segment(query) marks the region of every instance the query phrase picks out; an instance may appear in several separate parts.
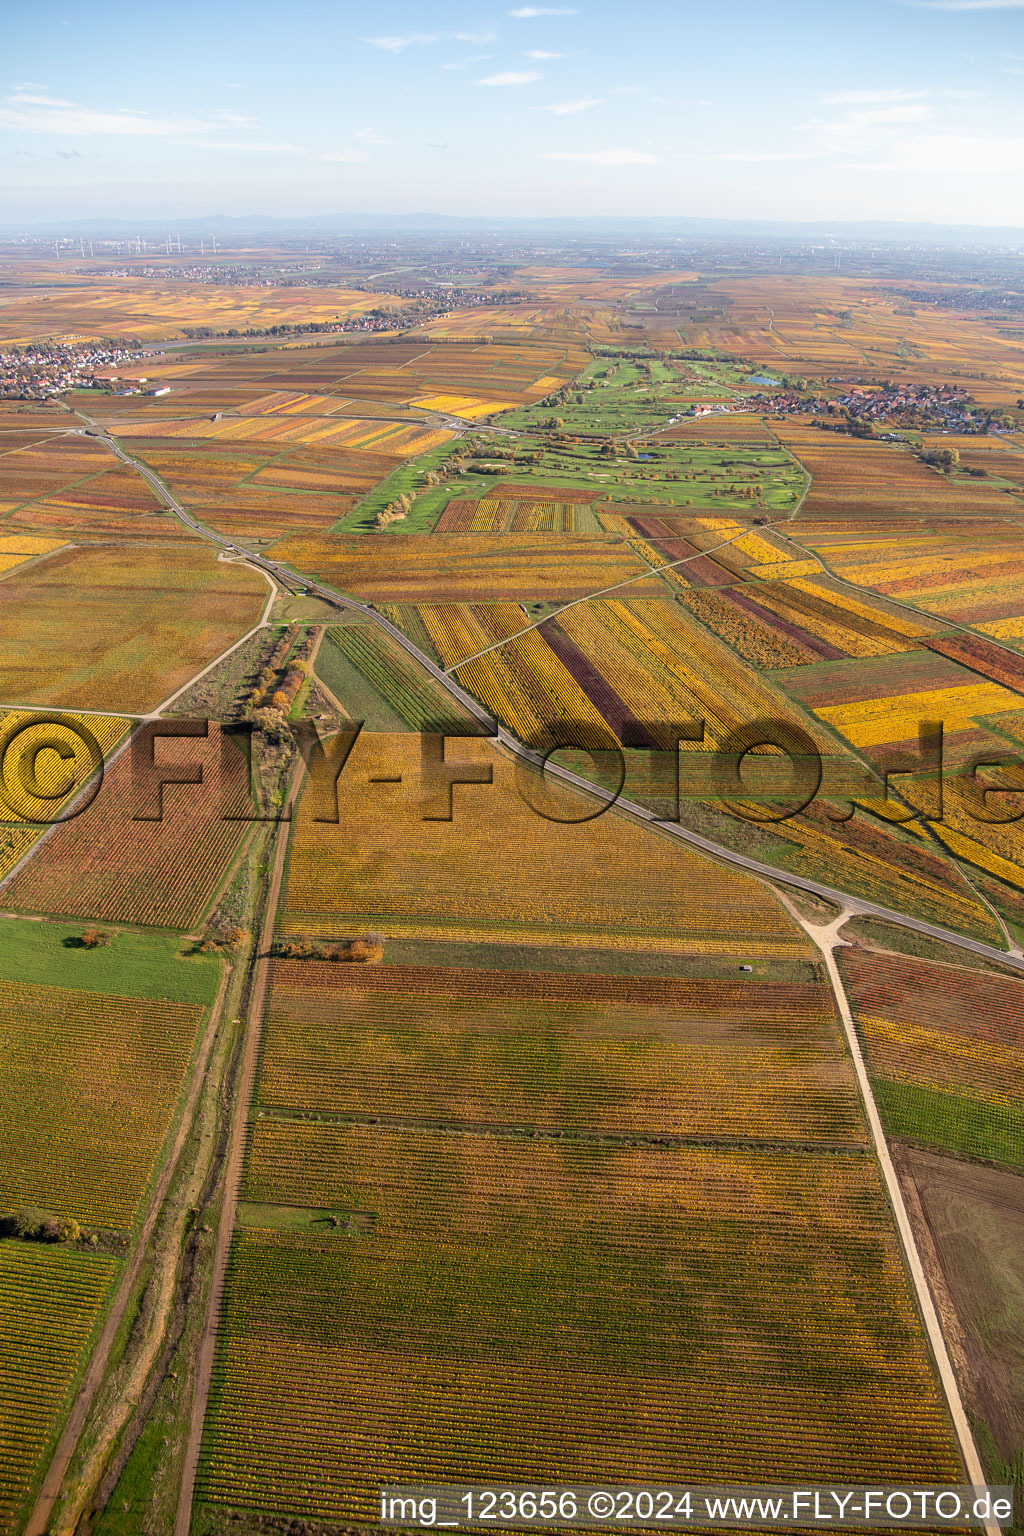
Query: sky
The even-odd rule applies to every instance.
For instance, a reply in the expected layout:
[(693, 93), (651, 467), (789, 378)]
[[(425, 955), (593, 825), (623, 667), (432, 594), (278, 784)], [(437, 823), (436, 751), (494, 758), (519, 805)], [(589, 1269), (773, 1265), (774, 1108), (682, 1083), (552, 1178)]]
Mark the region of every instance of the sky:
[(879, 219), (1024, 227), (1024, 0), (861, 0), (856, 8), (825, 0), (580, 0), (577, 5), (391, 0), (355, 5), (348, 0), (105, 2), (99, 7), (35, 0), (8, 13), (0, 75), (0, 222), (72, 219), (438, 213), (487, 216), (634, 215), (829, 221)]

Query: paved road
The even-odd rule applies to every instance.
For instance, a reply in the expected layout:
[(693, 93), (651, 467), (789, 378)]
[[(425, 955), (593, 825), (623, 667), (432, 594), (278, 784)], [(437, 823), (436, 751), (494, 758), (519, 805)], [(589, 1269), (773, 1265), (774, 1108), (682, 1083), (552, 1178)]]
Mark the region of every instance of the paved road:
[[(676, 824), (661, 820), (648, 808), (613, 795), (560, 765), (549, 763), (515, 738), (395, 625), (372, 608), (301, 577), (262, 555), (250, 555), (201, 525), (185, 511), (153, 472), (133, 459), (110, 437), (106, 439), (121, 460), (137, 470), (190, 529), (270, 574), (286, 590), (307, 592), (339, 610), (356, 610), (386, 631), (506, 752), (585, 794), (612, 803), (623, 813), (718, 860), (768, 882), (806, 891), (831, 901), (841, 909), (841, 916), (826, 927), (798, 919), (820, 948), (840, 1010), (875, 1143), (926, 1328), (934, 1353), (970, 1478), (982, 1481), (980, 1463), (879, 1119), (833, 951), (839, 929), (848, 914), (870, 915), (1024, 971), (1024, 954), (1005, 951), (748, 857)], [(255, 979), (228, 1162), (225, 1208), (222, 1212), (209, 1306), (202, 1339), (197, 1386), (175, 1536), (187, 1536), (231, 1230), (234, 1224), (266, 977), (261, 966)], [(264, 942), (271, 935), (287, 840), (281, 837), (275, 860), (265, 920)], [(993, 1527), (986, 1525), (987, 1536), (997, 1536)]]
[[(682, 826), (661, 820), (653, 811), (629, 799), (615, 797), (569, 769), (549, 762), (544, 771), (572, 788), (615, 804), (618, 811), (711, 857), (767, 881), (808, 892), (839, 905), (850, 914), (874, 917), (1024, 971), (1024, 950), (1007, 951), (758, 860), (717, 843)], [(90, 421), (121, 461), (138, 472), (192, 531), (270, 574), (286, 590), (306, 592), (337, 608), (357, 611), (383, 629), (428, 672), (439, 685), (509, 753), (536, 768), (543, 766), (541, 757), (511, 735), (484, 707), (438, 666), (406, 634), (373, 607), (342, 596), (326, 586), (307, 579), (263, 555), (241, 550), (226, 538), (199, 524), (180, 504), (152, 469), (128, 455), (111, 436)]]

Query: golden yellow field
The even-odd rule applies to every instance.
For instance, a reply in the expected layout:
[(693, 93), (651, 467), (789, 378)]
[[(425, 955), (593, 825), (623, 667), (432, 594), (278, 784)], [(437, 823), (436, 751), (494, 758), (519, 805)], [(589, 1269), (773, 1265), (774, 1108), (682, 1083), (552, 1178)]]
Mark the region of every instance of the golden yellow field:
[[(596, 803), (566, 789), (546, 787), (531, 771), (517, 769), (487, 741), (473, 738), (449, 740), (445, 759), (469, 776), (491, 775), (492, 782), (454, 787), (451, 821), (426, 818), (449, 813), (446, 789), (422, 777), (421, 743), (414, 735), (361, 734), (338, 782), (338, 824), (318, 818), (333, 813), (316, 783), (305, 796), (294, 831), (283, 930), (344, 936), (372, 929), (397, 937), (440, 938), (689, 954), (796, 957), (808, 954), (806, 940), (761, 884), (649, 833), (611, 812), (573, 825), (566, 820), (592, 814)], [(376, 782), (400, 774), (401, 784)]]
[[(105, 337), (124, 337), (152, 341), (179, 337), (190, 327), (205, 326), (217, 330), (322, 322), (356, 315), (378, 303), (374, 295), (343, 288), (258, 288), (202, 285), (183, 281), (120, 283), (80, 277), (55, 294), (51, 288), (15, 290), (0, 310), (0, 346), (23, 345), (42, 336), (83, 340)], [(398, 312), (409, 302), (398, 298), (391, 301)]]

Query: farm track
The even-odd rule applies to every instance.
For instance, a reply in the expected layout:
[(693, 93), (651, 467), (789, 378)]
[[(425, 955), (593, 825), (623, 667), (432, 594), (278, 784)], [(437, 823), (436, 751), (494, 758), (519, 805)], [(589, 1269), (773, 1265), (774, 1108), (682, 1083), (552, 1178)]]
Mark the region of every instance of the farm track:
[(236, 1078), (227, 1150), (222, 1172), (223, 1199), (217, 1228), (207, 1306), (196, 1358), (196, 1379), (175, 1526), (175, 1536), (189, 1536), (194, 1486), (198, 1467), (232, 1239), (236, 1222), (247, 1143), (250, 1110), (262, 1035), (262, 1023), (270, 975), (272, 944), (289, 843), (290, 817), (304, 777), (304, 764), (300, 755), (274, 833), (276, 842), (273, 864), (265, 894), (262, 921), (253, 947), (242, 1052)]
[[(772, 885), (802, 889), (838, 905), (850, 915), (869, 915), (1012, 967), (1024, 974), (1024, 950), (999, 948), (821, 883), (741, 854), (677, 824), (664, 822), (644, 806), (612, 795), (585, 778), (557, 764), (547, 763), (495, 721), (477, 700), (453, 680), (401, 630), (376, 609), (290, 570), (262, 555), (245, 553), (223, 536), (203, 527), (187, 512), (153, 471), (129, 456), (108, 433), (101, 432), (119, 459), (141, 475), (189, 529), (272, 576), (283, 588), (306, 592), (340, 609), (358, 612), (384, 630), (487, 731), (488, 735), (510, 754), (589, 796), (613, 803), (620, 813), (695, 848), (714, 859), (737, 867)], [(94, 430), (101, 431), (90, 418), (78, 413)]]
[[(111, 439), (107, 439), (122, 462), (138, 470), (187, 528), (245, 559), (287, 590), (290, 583), (338, 608), (357, 611), (382, 628), (476, 719), (505, 751), (590, 796), (615, 804), (621, 813), (777, 887), (790, 886), (823, 897), (839, 906), (840, 917), (821, 931), (801, 917), (799, 924), (821, 951), (854, 1060), (859, 1085), (910, 1274), (968, 1475), (972, 1481), (983, 1482), (980, 1462), (888, 1148), (833, 953), (839, 927), (853, 914), (877, 917), (1024, 972), (1024, 952), (1009, 952), (747, 857), (673, 823), (664, 823), (643, 806), (616, 798), (570, 770), (548, 764), (502, 727), (398, 628), (376, 610), (288, 570), (262, 555), (247, 555), (191, 517), (151, 470), (133, 460)], [(208, 1309), (200, 1345), (196, 1389), (174, 1536), (188, 1536), (228, 1258), (240, 1191), (250, 1102), (253, 1091), (269, 965), (265, 957), (257, 962), (224, 1178), (225, 1199), (218, 1231)], [(259, 950), (268, 950), (283, 876), (287, 837), (279, 837)], [(301, 779), (297, 774), (288, 797), (292, 804)]]
[[(551, 619), (558, 619), (562, 614), (570, 609), (605, 597), (609, 594), (654, 575), (661, 575), (665, 572), (712, 555), (718, 550), (746, 536), (751, 531), (745, 527), (741, 532), (692, 555), (657, 566), (651, 566), (645, 561), (643, 570), (622, 581), (561, 605), (550, 614), (530, 625), (505, 637), (494, 644), (464, 658), (446, 670), (450, 673), (480, 658), (541, 627)], [(765, 524), (769, 529), (775, 524)]]
[[(835, 955), (840, 927), (854, 914), (876, 917), (1024, 972), (1024, 952), (1006, 951), (755, 860), (656, 816), (635, 802), (617, 801), (620, 812), (719, 861), (737, 867), (775, 888), (788, 886), (813, 893), (839, 905), (840, 915), (829, 924), (814, 924), (781, 899), (822, 956), (842, 1023), (907, 1265), (969, 1479), (980, 1484), (984, 1476), (896, 1172), (891, 1159)], [(289, 822), (277, 825), (273, 865), (266, 891), (262, 926), (253, 953), (250, 996), (223, 1172), (224, 1199), (215, 1243), (213, 1273), (197, 1363), (197, 1380), (174, 1536), (188, 1536), (228, 1260), (238, 1205), (270, 967), (269, 954), (287, 857)], [(187, 528), (257, 569), (269, 580), (272, 591), (260, 623), (238, 645), (266, 623), (276, 584), (286, 591), (300, 586), (335, 608), (357, 611), (384, 631), (480, 723), (506, 752), (593, 798), (613, 803), (615, 798), (572, 771), (548, 764), (489, 717), (487, 711), (377, 610), (283, 568), (276, 562), (238, 548), (189, 516), (155, 473), (129, 456), (105, 430), (101, 435), (122, 462), (140, 474)], [(87, 1371), (86, 1381), (93, 1380), (92, 1396), (102, 1381), (109, 1352), (101, 1353), (110, 1321)], [(66, 1460), (56, 1473), (60, 1446), (43, 1487), (58, 1486), (75, 1444), (73, 1439)], [(286, 813), (293, 807), (303, 779), (300, 762), (288, 790)], [(564, 607), (572, 607), (645, 578), (647, 571)], [(196, 1070), (188, 1087), (193, 1115), (203, 1074)], [(37, 1525), (35, 1510), (25, 1536), (43, 1536), (47, 1518)], [(150, 1233), (167, 1187), (149, 1208)], [(131, 1289), (125, 1277), (119, 1290), (123, 1308)], [(515, 1134), (515, 1128), (488, 1127), (489, 1134)], [(61, 1442), (62, 1447), (80, 1406), (77, 1401)], [(692, 556), (655, 570), (666, 570), (702, 556)], [(76, 1439), (89, 1406), (87, 1402), (76, 1431)], [(175, 1159), (185, 1136), (180, 1130)], [(826, 575), (834, 574), (815, 556)], [(994, 1526), (985, 1526), (991, 1536), (998, 1536)], [(527, 634), (544, 620), (517, 633)], [(223, 980), (217, 1010), (225, 992)]]
[[(921, 1258), (903, 1191), (891, 1156), (867, 1070), (850, 1005), (835, 957), (835, 949), (848, 943), (838, 936), (847, 915), (843, 912), (829, 924), (814, 924), (782, 897), (790, 913), (822, 955), (831, 988), (840, 1017), (868, 1121), (875, 1154), (879, 1164), (920, 1313), (949, 1410), (969, 1481), (975, 1485), (984, 1485), (985, 1476), (937, 1310)], [(1000, 1526), (991, 1520), (982, 1524), (987, 1536), (1000, 1536)]]

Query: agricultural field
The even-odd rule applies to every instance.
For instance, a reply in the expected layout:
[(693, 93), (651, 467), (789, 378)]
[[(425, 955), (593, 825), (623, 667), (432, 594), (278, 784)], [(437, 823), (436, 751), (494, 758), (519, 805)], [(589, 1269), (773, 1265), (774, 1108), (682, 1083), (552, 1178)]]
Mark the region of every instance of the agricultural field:
[(517, 496), (497, 495), (478, 499), (460, 498), (449, 500), (433, 531), (437, 533), (530, 533), (543, 532), (566, 533), (598, 533), (602, 531), (600, 523), (588, 504), (594, 493), (585, 493), (586, 500), (562, 500), (530, 496), (529, 490), (519, 487)]
[(123, 1230), (130, 1227), (170, 1122), (204, 1011), (196, 1004), (137, 998), (0, 980), (0, 1024), (4, 1045), (0, 1075), (0, 1099), (21, 1111), (5, 1118), (0, 1138), (0, 1214), (24, 1207), (42, 1208), (89, 1225)]
[[(704, 862), (687, 851), (648, 836), (619, 817), (569, 821), (594, 810), (569, 791), (516, 777), (516, 770), (487, 742), (470, 737), (448, 741), (446, 757), (472, 783), (452, 790), (452, 820), (445, 820), (450, 808), (443, 773), (420, 775), (421, 745), (407, 734), (361, 734), (337, 783), (337, 823), (319, 818), (331, 812), (318, 791), (315, 805), (305, 796), (295, 824), (282, 931), (342, 937), (382, 928), (393, 936), (535, 942), (573, 947), (634, 948), (682, 954), (759, 952), (785, 958), (807, 953), (801, 935), (779, 920), (775, 902), (746, 879), (716, 867), (696, 908), (687, 890)], [(347, 833), (360, 828), (357, 850)]]
[(250, 791), (250, 768), (238, 744), (215, 724), (203, 735), (174, 736), (184, 728), (176, 722), (158, 723), (151, 738), (146, 727), (107, 769), (101, 788), (85, 810), (57, 826), (3, 888), (3, 903), (9, 910), (155, 927), (187, 930), (203, 916), (226, 875), (240, 840), (257, 816)]
[(1024, 987), (1018, 978), (985, 976), (951, 965), (853, 950), (841, 952), (841, 962), (883, 1115), (891, 1134), (919, 1145), (1014, 1167), (1024, 1167)]
[(986, 481), (948, 476), (920, 461), (903, 443), (875, 443), (787, 421), (773, 424), (780, 442), (798, 458), (812, 478), (812, 486), (801, 512), (806, 519), (826, 518), (840, 513), (845, 518), (889, 516), (896, 518), (1012, 518), (1020, 513), (1020, 504), (1010, 493)]
[[(323, 432), (329, 439), (343, 428), (343, 416), (380, 421), (381, 427), (403, 421), (418, 432), (429, 430), (433, 417), (458, 418), (457, 404), (490, 404), (489, 415), (538, 398), (572, 379), (586, 361), (586, 354), (561, 342), (506, 334), (454, 342), (425, 332), (415, 337), (387, 337), (324, 342), (303, 341), (258, 353), (166, 352), (145, 361), (146, 379), (158, 378), (171, 392), (159, 398), (88, 395), (107, 424), (131, 423), (135, 418), (168, 423), (222, 412), (222, 418), (202, 430), (208, 437), (246, 437), (252, 429), (257, 440), (273, 441), (278, 432), (295, 431), (294, 441)], [(467, 420), (477, 420), (482, 413), (477, 409)]]
[(464, 1477), (485, 1482), (557, 1471), (567, 1481), (611, 1474), (622, 1482), (689, 1475), (749, 1482), (804, 1470), (856, 1482), (870, 1469), (910, 1480), (953, 1475), (956, 1464), (905, 1285), (876, 1173), (864, 1156), (539, 1142), (413, 1129), (263, 1120), (254, 1131), (247, 1190), (258, 1216), (268, 1202), (312, 1201), (348, 1222), (350, 1240), (245, 1225), (237, 1234), (198, 1494), (208, 1503), (346, 1522), (371, 1520), (379, 1483)]
[[(1022, 1164), (1024, 823), (978, 816), (964, 774), (981, 754), (1024, 750), (1023, 349), (996, 309), (935, 302), (839, 272), (814, 278), (702, 256), (698, 273), (644, 252), (531, 254), (424, 237), (430, 262), (392, 242), (239, 254), (240, 281), (188, 281), (164, 258), (124, 255), (126, 278), (89, 274), (83, 257), (10, 259), (0, 311), (11, 344), (102, 338), (107, 360), (49, 401), (0, 401), (0, 791), (0, 1337), (0, 1536), (19, 1536), (103, 1322), (114, 1348), (46, 1528), (107, 1536), (170, 1536), (192, 1507), (193, 1536), (330, 1535), (375, 1523), (382, 1481), (962, 1483), (971, 1468), (915, 1265), (919, 1250), (989, 1475), (1012, 1475), (1020, 1416), (1014, 1375), (1015, 1294), (999, 1276), (1004, 1239), (965, 1208), (1010, 1209)], [(883, 394), (953, 382), (956, 408), (855, 437), (852, 411)], [(48, 717), (65, 710), (105, 760), (92, 803), (75, 803), (95, 762)], [(928, 771), (917, 727), (944, 723), (945, 781)], [(572, 789), (517, 756), (513, 736), (584, 779)], [(883, 1156), (872, 1096), (898, 1167), (916, 1246), (903, 1246), (899, 1189)], [(82, 1227), (51, 1243), (29, 1233), (31, 1207)], [(592, 789), (620, 785), (658, 821), (607, 807)], [(17, 390), (46, 348), (4, 354)], [(1012, 809), (1013, 769), (981, 784)], [(832, 942), (854, 1025), (821, 949)], [(220, 720), (175, 739), (181, 716)], [(474, 699), (507, 733), (484, 736)]]
[(373, 603), (410, 603), (438, 600), (469, 602), (493, 599), (567, 601), (583, 597), (600, 588), (639, 578), (643, 583), (633, 591), (658, 590), (657, 578), (644, 578), (649, 567), (612, 535), (575, 536), (562, 542), (548, 535), (487, 536), (451, 534), (443, 540), (396, 534), (387, 540), (385, 561), (376, 542), (359, 535), (292, 536), (273, 545), (272, 558), (323, 580), (339, 591)]
[[(29, 434), (0, 433), (0, 540), (15, 553), (24, 550), (38, 557), (68, 542), (110, 540), (112, 536), (171, 541), (183, 535), (179, 525), (137, 473), (121, 464), (105, 443), (68, 426), (68, 417), (38, 405), (25, 418), (35, 429)], [(16, 447), (22, 436), (29, 439)]]
[[(503, 334), (456, 343), (426, 336), (416, 343), (398, 337), (282, 346), (256, 353), (191, 351), (159, 353), (134, 370), (139, 387), (157, 382), (170, 393), (156, 397), (83, 391), (73, 398), (82, 417), (101, 423), (133, 457), (145, 462), (204, 525), (245, 542), (262, 543), (303, 532), (325, 531), (338, 522), (348, 532), (371, 528), (379, 489), (386, 500), (406, 491), (422, 492), (455, 443), (455, 431), (535, 399), (570, 380), (586, 358), (539, 338)], [(59, 517), (69, 510), (57, 505), (40, 515)], [(119, 384), (133, 380), (131, 368), (118, 374)]]
[[(721, 1475), (744, 1481), (804, 1466), (855, 1479), (869, 1463), (916, 1475), (955, 1463), (914, 1320), (831, 1001), (818, 980), (800, 984), (388, 965), (361, 973), (341, 964), (276, 961), (248, 1159), (197, 1492), (203, 1522), (226, 1506), (271, 1518), (283, 1510), (330, 1522), (369, 1520), (378, 1480), (533, 1477), (554, 1466), (567, 1481), (613, 1471), (617, 1478)], [(731, 920), (709, 906), (706, 876), (700, 884), (705, 928)], [(543, 867), (532, 866), (532, 886), (551, 909)], [(655, 886), (635, 865), (638, 893)]]
[[(235, 328), (330, 321), (340, 314), (356, 315), (375, 304), (372, 296), (342, 288), (313, 290), (282, 287), (275, 291), (220, 285), (211, 289), (174, 279), (159, 283), (112, 283), (81, 277), (55, 294), (51, 280), (55, 272), (43, 270), (35, 274), (40, 287), (26, 286), (4, 300), (2, 345), (21, 345), (36, 338), (71, 333), (81, 339), (120, 337), (156, 341), (180, 337), (194, 327)], [(396, 314), (402, 307), (402, 300), (395, 299)]]
[(0, 1241), (0, 1335), (5, 1341), (0, 1375), (0, 1531), (9, 1536), (21, 1530), (35, 1480), (52, 1446), (82, 1368), (119, 1264), (112, 1255)]
[[(159, 1159), (188, 1070), (196, 1037), (218, 990), (219, 965), (208, 957), (179, 958), (180, 941), (118, 932), (108, 944), (89, 949), (80, 943), (82, 927), (8, 919), (0, 924), (0, 1218), (28, 1208), (82, 1224), (83, 1238), (61, 1246), (0, 1237), (0, 1330), (4, 1339), (0, 1404), (0, 1531), (16, 1533), (27, 1511), (25, 1504), (52, 1444), (127, 1251), (126, 1242)], [(102, 1245), (87, 1239), (98, 1232)]]
[(350, 718), (362, 720), (366, 729), (426, 731), (456, 728), (470, 729), (468, 718), (437, 683), (427, 677), (394, 640), (383, 634), (378, 626), (366, 623), (333, 627), (327, 631), (316, 659), (316, 674)]
[(251, 569), (217, 560), (214, 552), (200, 546), (164, 548), (148, 543), (140, 547), (100, 545), (68, 548), (6, 578), (0, 629), (0, 664), (4, 675), (5, 703), (142, 713), (156, 706), (258, 622), (269, 593), (265, 579)]
[(891, 520), (876, 523), (862, 535), (834, 520), (792, 530), (794, 539), (818, 555), (834, 575), (953, 625), (968, 625), (1013, 647), (1024, 637), (1024, 606), (1020, 594), (1021, 570), (1020, 540), (1015, 528), (1008, 523), (991, 521), (965, 529), (955, 526), (903, 528)]
[(225, 534), (267, 540), (305, 529), (323, 529), (344, 516), (377, 484), (409, 459), (428, 454), (452, 440), (450, 432), (348, 417), (333, 423), (316, 417), (305, 421), (271, 416), (267, 424), (292, 435), (285, 437), (261, 431), (262, 419), (231, 420), (218, 427), (192, 421), (167, 423), (160, 435), (144, 435), (122, 428), (118, 433), (134, 455), (154, 470), (178, 499), (203, 522)]
[(865, 1128), (828, 995), (819, 984), (645, 979), (626, 977), (453, 970), (420, 966), (378, 966), (367, 972), (324, 962), (278, 961), (267, 1020), (257, 1104), (270, 1116), (320, 1113), (406, 1118), (458, 1126), (512, 1125), (618, 1135), (643, 1132), (865, 1145)]
[(539, 619), (518, 604), (419, 604), (418, 612), (435, 650), (460, 683), (525, 739), (535, 740), (547, 729), (568, 742), (659, 749), (674, 745), (673, 728), (682, 722), (705, 720), (704, 743), (692, 750), (713, 751), (741, 722), (779, 712), (784, 702), (767, 684), (741, 669), (719, 641), (688, 621), (671, 600), (634, 597), (635, 585), (614, 596), (560, 609), (553, 617)]
[[(1008, 345), (1001, 332), (1005, 319), (996, 311), (952, 310), (925, 303), (908, 307), (869, 278), (803, 277), (768, 274), (723, 279), (710, 283), (700, 296), (701, 314), (689, 316), (678, 333), (689, 347), (713, 348), (729, 357), (740, 357), (771, 374), (798, 374), (811, 380), (881, 378), (902, 382), (931, 384), (966, 375), (973, 395), (985, 406), (998, 410), (1012, 408), (1020, 397), (1024, 357), (1020, 346)], [(941, 285), (935, 285), (935, 299), (941, 298)]]
[(66, 415), (41, 406), (25, 417), (25, 429), (15, 434), (4, 434), (4, 446), (0, 469), (0, 507), (5, 517), (35, 503), (41, 503), (77, 485), (85, 484), (116, 468), (116, 461), (102, 444), (74, 432)]
[[(981, 862), (997, 876), (1004, 873), (1018, 836), (1015, 827), (982, 828), (964, 817), (951, 793), (949, 825), (924, 838), (920, 826), (896, 827), (881, 790), (881, 773), (917, 751), (917, 721), (939, 711), (946, 724), (947, 765), (951, 770), (985, 739), (971, 721), (952, 712), (994, 703), (1017, 710), (1016, 694), (975, 692), (977, 677), (937, 651), (910, 649), (926, 626), (882, 605), (860, 600), (824, 579), (757, 580), (760, 570), (779, 571), (784, 565), (760, 535), (745, 535), (713, 556), (685, 556), (687, 577), (724, 583), (719, 588), (678, 592), (678, 601), (609, 597), (550, 612), (549, 605), (503, 603), (385, 605), (385, 614), (524, 740), (625, 749), (624, 794), (739, 849), (752, 834), (749, 818), (718, 803), (736, 796), (709, 775), (707, 753), (750, 719), (782, 720), (810, 733), (822, 757), (822, 799), (806, 811), (759, 830), (759, 857), (829, 883), (839, 870), (843, 887), (870, 900), (907, 906), (917, 915), (998, 943), (999, 927), (949, 855), (961, 856), (963, 835), (981, 836), (990, 851)], [(799, 667), (764, 669), (779, 653), (762, 654), (760, 671), (744, 666), (754, 613), (779, 610), (784, 592), (798, 603), (808, 647)], [(679, 777), (648, 754), (671, 747), (679, 723), (704, 720), (703, 744), (683, 743)], [(824, 660), (824, 633), (843, 643), (843, 661)], [(658, 535), (663, 555), (700, 545)], [(691, 537), (705, 541), (711, 530), (691, 525)], [(771, 630), (780, 643), (798, 631)], [(577, 771), (593, 771), (586, 759), (572, 762)], [(869, 666), (857, 657), (890, 656)], [(868, 694), (878, 703), (857, 705)], [(853, 800), (863, 808), (851, 819)]]
[(919, 1228), (933, 1256), (937, 1287), (943, 1287), (957, 1332), (957, 1362), (968, 1405), (992, 1465), (1010, 1470), (1024, 1432), (1024, 1354), (1020, 1326), (1024, 1228), (1024, 1178), (1008, 1171), (906, 1146), (897, 1149), (901, 1177), (920, 1213)]
[(62, 816), (102, 765), (130, 727), (125, 719), (94, 714), (87, 717), (60, 712), (57, 718), (37, 722), (33, 711), (0, 710), (0, 762), (3, 766), (2, 797), (0, 801), (0, 881), (4, 880), (35, 844), (55, 817)]

